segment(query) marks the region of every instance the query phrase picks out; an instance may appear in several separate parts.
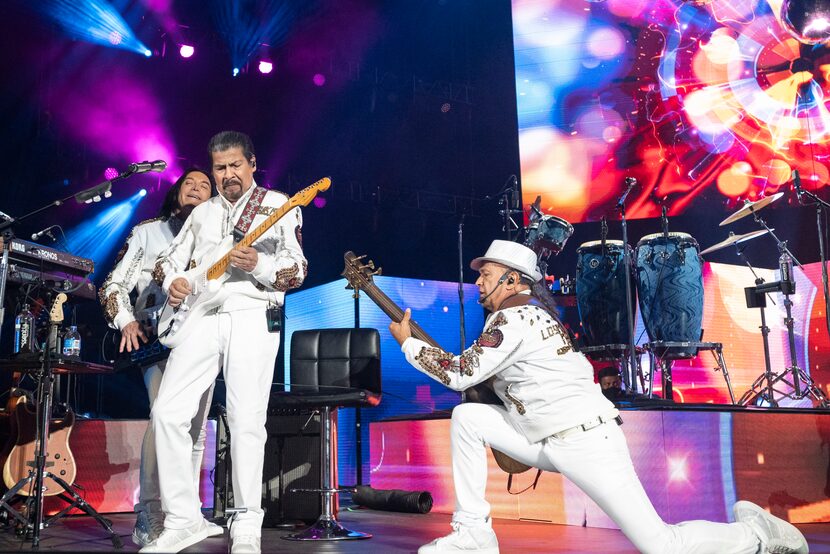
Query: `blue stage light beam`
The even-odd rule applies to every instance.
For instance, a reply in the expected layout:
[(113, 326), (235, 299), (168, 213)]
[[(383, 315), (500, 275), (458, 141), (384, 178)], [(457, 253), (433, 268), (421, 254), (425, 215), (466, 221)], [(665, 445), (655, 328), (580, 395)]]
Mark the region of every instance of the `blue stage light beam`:
[(134, 213), (144, 196), (139, 190), (129, 198), (101, 212), (91, 219), (68, 231), (67, 236), (67, 249), (74, 254), (83, 257), (92, 259), (95, 263), (96, 268), (100, 269), (113, 250), (121, 244), (125, 230), (131, 221)]
[(105, 46), (123, 49), (148, 57), (152, 56), (152, 51), (137, 38), (132, 30), (113, 6), (105, 0), (41, 0), (32, 3), (30, 7), (57, 23), (71, 36), (89, 42)]
[[(239, 69), (245, 66), (252, 55), (264, 44), (274, 46), (283, 42), (299, 12), (300, 8), (282, 0), (269, 0), (263, 3), (257, 3), (241, 1), (212, 0), (213, 13), (217, 27), (224, 38), (230, 51), (234, 77), (239, 73)], [(316, 2), (306, 2), (302, 9), (307, 10)]]

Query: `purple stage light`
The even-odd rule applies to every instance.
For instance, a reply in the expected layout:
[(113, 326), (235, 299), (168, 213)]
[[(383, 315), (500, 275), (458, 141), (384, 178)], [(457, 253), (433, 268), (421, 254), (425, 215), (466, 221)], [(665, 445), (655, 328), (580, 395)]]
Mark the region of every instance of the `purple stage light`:
[(323, 208), (326, 206), (327, 202), (325, 198), (320, 196), (318, 196), (313, 199), (313, 203), (316, 208)]
[(259, 63), (258, 68), (260, 72), (264, 74), (268, 74), (272, 72), (273, 68), (273, 66), (272, 62), (264, 60), (261, 60)]
[(119, 175), (119, 171), (115, 168), (111, 167), (109, 167), (105, 169), (104, 174), (105, 179), (109, 180), (113, 179)]
[(326, 84), (326, 79), (325, 75), (318, 73), (313, 76), (313, 82), (316, 86), (321, 87)]
[(182, 58), (189, 58), (193, 56), (195, 52), (194, 46), (186, 44), (182, 44), (180, 47), (179, 52)]

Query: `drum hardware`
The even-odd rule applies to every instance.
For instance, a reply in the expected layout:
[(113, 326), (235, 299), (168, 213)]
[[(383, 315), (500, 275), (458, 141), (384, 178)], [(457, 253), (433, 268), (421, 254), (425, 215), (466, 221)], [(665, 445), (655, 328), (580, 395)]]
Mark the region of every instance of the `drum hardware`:
[(688, 342), (682, 341), (653, 341), (644, 345), (644, 350), (648, 353), (651, 366), (648, 398), (654, 398), (654, 378), (655, 368), (660, 368), (662, 380), (662, 389), (665, 400), (673, 400), (672, 387), (672, 360), (665, 359), (659, 356), (660, 351), (667, 352), (673, 349), (686, 349), (693, 348), (697, 350), (707, 350), (711, 352), (717, 365), (713, 369), (722, 373), (727, 386), (731, 404), (736, 404), (731, 381), (723, 354), (722, 343), (695, 341)]
[[(798, 401), (810, 395), (824, 408), (830, 407), (827, 397), (815, 384), (809, 375), (798, 366), (792, 310), (793, 303), (789, 296), (794, 295), (796, 286), (793, 268), (793, 263), (804, 269), (788, 248), (786, 241), (781, 241), (756, 210), (750, 210), (754, 219), (776, 242), (780, 254), (779, 261), (780, 281), (766, 283), (756, 275), (756, 285), (745, 289), (746, 299), (748, 308), (761, 307), (761, 327), (765, 361), (765, 371), (739, 400), (739, 404), (747, 405), (760, 399), (765, 400), (773, 407), (778, 405), (775, 394)], [(769, 329), (766, 324), (764, 309), (766, 305), (766, 294), (772, 292), (781, 292), (784, 298), (785, 316), (784, 322), (787, 329), (788, 343), (791, 365), (778, 374), (772, 371), (771, 365), (768, 339)], [(781, 382), (792, 390), (779, 390), (774, 387)], [(776, 201), (784, 193), (776, 193), (767, 204)], [(739, 256), (743, 256), (747, 264), (752, 267), (739, 249)]]
[(503, 219), (503, 224), (502, 231), (506, 233), (506, 240), (514, 240), (514, 234), (518, 235), (519, 228), (512, 216), (523, 213), (517, 177), (515, 174), (509, 176), (501, 189), (497, 194), (485, 196), (485, 200), (491, 200), (497, 197), (499, 198), (498, 203), (500, 207), (499, 214)]
[[(798, 170), (793, 170), (792, 175), (799, 205), (806, 206), (812, 205), (816, 207), (816, 224), (818, 236), (819, 250), (822, 273), (822, 285), (824, 296), (826, 329), (830, 332), (830, 292), (828, 284), (828, 280), (827, 259), (824, 239), (826, 228), (822, 220), (825, 208), (830, 207), (830, 204), (820, 198), (812, 192), (802, 188), (800, 177)], [(806, 204), (802, 201), (805, 195), (811, 202)]]
[(622, 374), (628, 391), (637, 394), (636, 375), (642, 376), (641, 366), (637, 357), (634, 333), (634, 315), (632, 295), (634, 290), (631, 281), (631, 270), (633, 266), (628, 246), (628, 239), (625, 203), (627, 197), (637, 184), (637, 180), (632, 177), (626, 177), (624, 181), (628, 187), (618, 201), (616, 207), (620, 214), (623, 244), (627, 246), (623, 250), (623, 265), (626, 269), (625, 274), (625, 288), (626, 314), (628, 326), (628, 358), (630, 363), (628, 367), (628, 375)]

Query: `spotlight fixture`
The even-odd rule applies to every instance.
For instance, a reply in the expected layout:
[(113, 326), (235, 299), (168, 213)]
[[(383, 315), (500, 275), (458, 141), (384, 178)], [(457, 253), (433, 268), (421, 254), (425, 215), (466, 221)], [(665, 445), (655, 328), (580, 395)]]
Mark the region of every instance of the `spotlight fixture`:
[(189, 58), (193, 56), (195, 52), (194, 46), (187, 44), (181, 44), (179, 49), (179, 53), (182, 58)]
[(260, 60), (258, 67), (259, 71), (263, 74), (270, 74), (273, 70), (273, 63), (267, 60)]

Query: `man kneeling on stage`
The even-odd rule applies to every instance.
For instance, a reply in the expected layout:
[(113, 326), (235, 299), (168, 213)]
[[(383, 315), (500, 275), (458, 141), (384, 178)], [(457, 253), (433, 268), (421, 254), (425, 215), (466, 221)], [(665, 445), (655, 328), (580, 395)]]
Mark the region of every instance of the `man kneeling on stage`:
[(411, 365), (454, 390), (463, 390), (489, 379), (503, 405), (464, 403), (453, 409), (451, 428), (452, 457), (456, 507), (452, 522), (453, 532), (418, 549), (420, 554), (466, 551), (496, 554), (500, 548), (489, 516), (491, 508), (485, 498), (487, 478), (487, 445), (527, 465), (563, 474), (597, 503), (641, 552), (658, 554), (681, 553), (808, 553), (808, 544), (798, 529), (749, 502), (741, 501), (734, 505), (735, 524), (700, 521), (666, 524), (658, 515), (636, 475), (622, 430), (619, 413), (594, 381), (592, 366), (581, 353), (576, 352), (547, 292), (540, 284), (543, 275), (538, 271), (536, 253), (520, 244), (496, 239), (483, 257), (474, 259), (470, 267), (478, 271), (479, 302), (491, 312), (482, 335), (460, 355), (445, 352), (411, 336), (409, 308), (400, 322), (389, 326)]

